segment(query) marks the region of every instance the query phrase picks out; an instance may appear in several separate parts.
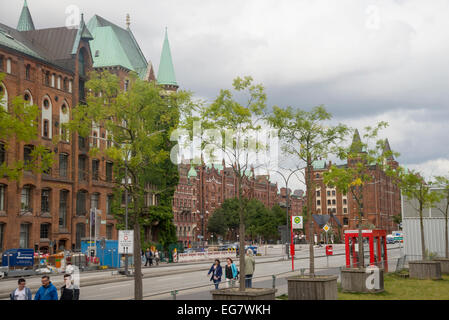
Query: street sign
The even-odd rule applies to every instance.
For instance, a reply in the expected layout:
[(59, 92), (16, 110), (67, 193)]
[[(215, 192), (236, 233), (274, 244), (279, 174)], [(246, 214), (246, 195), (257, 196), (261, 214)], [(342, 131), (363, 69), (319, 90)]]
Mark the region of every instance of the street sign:
[(301, 216), (292, 216), (292, 228), (295, 229), (302, 229), (303, 227), (303, 217)]
[(121, 254), (133, 254), (133, 230), (119, 230), (119, 240), (118, 253)]
[(326, 224), (323, 228), (324, 231), (327, 232), (329, 231), (330, 227)]

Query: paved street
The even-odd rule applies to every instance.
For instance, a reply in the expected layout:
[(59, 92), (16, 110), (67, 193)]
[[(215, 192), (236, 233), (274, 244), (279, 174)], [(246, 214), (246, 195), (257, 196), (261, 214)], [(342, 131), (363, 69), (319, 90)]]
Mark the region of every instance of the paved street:
[[(207, 300), (211, 298), (209, 291), (214, 288), (209, 279), (207, 272), (212, 262), (208, 262), (162, 265), (158, 267), (143, 268), (144, 280), (143, 278), (144, 299), (164, 300), (172, 299), (171, 290), (178, 290), (177, 299)], [(113, 300), (132, 299), (134, 294), (133, 279), (118, 275), (112, 275), (110, 270), (102, 272), (81, 273), (81, 294), (80, 299), (87, 300)], [(287, 283), (286, 278), (291, 275), (291, 261), (280, 255), (280, 247), (276, 246), (266, 251), (272, 255), (257, 257), (255, 277), (253, 287), (272, 287), (272, 275), (277, 274), (276, 280), (277, 296), (287, 292)], [(315, 247), (315, 254), (316, 258), (315, 263), (317, 274), (339, 274), (339, 267), (345, 265), (344, 245), (334, 245), (334, 256), (326, 258), (324, 247)], [(299, 244), (296, 248), (295, 271), (299, 272), (300, 268), (308, 268), (308, 246)], [(395, 267), (396, 259), (401, 255), (399, 245), (388, 245), (388, 254), (390, 262), (390, 272)], [(17, 279), (5, 279), (0, 282), (0, 289), (6, 293), (15, 288)], [(32, 288), (40, 285), (40, 277), (27, 278), (27, 285)], [(52, 275), (52, 281), (59, 288), (62, 284), (62, 275)], [(238, 259), (234, 259), (238, 266)], [(32, 290), (33, 294), (37, 290)], [(221, 287), (226, 284), (222, 283)]]

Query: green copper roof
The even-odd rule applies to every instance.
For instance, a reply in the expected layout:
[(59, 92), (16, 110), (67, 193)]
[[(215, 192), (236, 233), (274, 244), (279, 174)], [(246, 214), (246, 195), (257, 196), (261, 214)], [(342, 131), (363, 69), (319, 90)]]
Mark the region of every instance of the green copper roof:
[(124, 29), (95, 14), (88, 22), (87, 27), (92, 34), (94, 39), (90, 43), (91, 50), (93, 58), (93, 64), (94, 68), (101, 67), (121, 66), (128, 69), (136, 72), (141, 78), (145, 77), (147, 70), (147, 62), (141, 50), (130, 29)]
[(23, 53), (34, 57), (42, 60), (47, 61), (47, 59), (46, 59), (40, 55), (35, 51), (17, 39), (16, 39), (10, 34), (7, 31), (0, 28), (0, 45), (2, 45), (13, 49)]
[(18, 31), (26, 31), (35, 30), (34, 24), (28, 7), (27, 2), (26, 0), (25, 0), (19, 20), (17, 28)]
[(159, 84), (166, 85), (177, 85), (173, 64), (172, 59), (168, 38), (167, 29), (165, 35), (161, 56), (158, 72), (157, 81)]
[(197, 177), (197, 173), (194, 167), (195, 166), (191, 166), (191, 167), (188, 173), (188, 178), (193, 177)]

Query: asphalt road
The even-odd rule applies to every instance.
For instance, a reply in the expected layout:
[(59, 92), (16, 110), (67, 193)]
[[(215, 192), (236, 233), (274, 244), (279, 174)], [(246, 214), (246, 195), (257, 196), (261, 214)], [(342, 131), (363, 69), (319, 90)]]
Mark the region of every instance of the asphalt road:
[[(214, 288), (206, 271), (187, 271), (184, 273), (153, 278), (148, 278), (143, 280), (143, 291), (144, 299), (153, 300), (162, 300), (173, 299), (171, 291), (176, 290), (178, 291), (176, 299), (181, 300), (207, 300), (211, 299), (210, 291)], [(276, 280), (277, 296), (287, 292), (287, 282), (286, 277), (291, 276), (292, 265), (291, 260), (284, 260), (282, 261), (274, 261), (263, 263), (256, 263), (256, 268), (253, 283), (253, 287), (272, 287), (272, 275), (277, 274)], [(91, 286), (82, 288), (81, 295), (81, 299), (92, 300), (133, 299), (134, 293), (133, 281), (126, 282), (106, 284), (98, 286)], [(328, 258), (324, 257), (315, 258), (315, 267), (318, 274), (332, 274), (339, 275), (340, 267), (345, 265), (345, 255), (336, 255)], [(393, 271), (398, 257), (400, 256), (400, 251), (398, 246), (389, 246), (390, 271)], [(308, 268), (309, 264), (308, 259), (295, 260), (295, 272), (298, 273), (301, 268)], [(304, 258), (308, 257), (308, 252), (301, 252), (300, 256)], [(335, 253), (343, 253), (341, 249)], [(223, 282), (220, 287), (224, 286)]]
[[(170, 291), (177, 290), (177, 300), (211, 300), (210, 292), (214, 287), (206, 273), (212, 262), (202, 262), (194, 264), (174, 264), (142, 269), (145, 275), (159, 275), (157, 276), (143, 279), (143, 290), (144, 299), (159, 300), (173, 299)], [(276, 280), (277, 296), (287, 292), (287, 277), (292, 275), (292, 261), (286, 259), (286, 256), (281, 256), (279, 250), (274, 248), (267, 253), (273, 256), (257, 257), (253, 283), (253, 287), (272, 287), (273, 280), (272, 275), (276, 273)], [(100, 276), (101, 272), (81, 274), (81, 289), (80, 300), (121, 300), (134, 299), (134, 284), (132, 279), (116, 282), (97, 285), (83, 286), (83, 280)], [(324, 247), (315, 247), (315, 265), (317, 274), (339, 274), (340, 267), (345, 265), (344, 245), (334, 245), (334, 255), (328, 258), (324, 257), (325, 253)], [(296, 254), (296, 258), (294, 262), (295, 272), (298, 273), (301, 268), (308, 268), (308, 257), (309, 253), (308, 246), (298, 246)], [(388, 245), (388, 254), (390, 261), (390, 271), (392, 271), (400, 254), (399, 245)], [(40, 278), (27, 279), (27, 284), (40, 282)], [(16, 280), (8, 280), (8, 286), (16, 284)], [(104, 272), (105, 277), (110, 277), (111, 271)], [(2, 288), (7, 284), (4, 279), (1, 284)], [(234, 260), (238, 266), (238, 259)], [(222, 283), (220, 287), (226, 285)]]

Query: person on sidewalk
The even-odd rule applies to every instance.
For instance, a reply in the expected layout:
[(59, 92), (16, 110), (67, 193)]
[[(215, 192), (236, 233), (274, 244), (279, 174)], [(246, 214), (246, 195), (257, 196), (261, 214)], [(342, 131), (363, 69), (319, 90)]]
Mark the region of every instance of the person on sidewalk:
[(252, 288), (252, 280), (255, 268), (255, 260), (253, 255), (253, 251), (249, 248), (246, 252), (245, 261), (245, 287), (248, 288)]
[(145, 253), (146, 262), (145, 263), (145, 268), (149, 262), (150, 266), (151, 266), (150, 257), (151, 257), (151, 253), (150, 248), (147, 248), (146, 252)]
[(74, 284), (70, 274), (65, 274), (64, 277), (64, 286), (61, 287), (61, 295), (60, 300), (79, 300), (80, 290), (78, 286)]
[(150, 267), (151, 266), (153, 265), (154, 253), (151, 249), (150, 251), (149, 262)]
[(10, 295), (10, 299), (13, 300), (32, 300), (32, 296), (31, 291), (27, 286), (26, 288), (26, 283), (25, 279), (21, 278), (18, 281), (18, 288), (13, 291)]
[(58, 300), (58, 295), (56, 287), (51, 283), (50, 278), (49, 276), (45, 275), (41, 278), (42, 285), (38, 290), (34, 298), (34, 300)]
[(160, 258), (159, 254), (159, 250), (158, 252), (157, 248), (154, 254), (155, 260), (157, 267), (159, 264)]
[(237, 279), (238, 273), (236, 265), (234, 264), (232, 259), (231, 258), (227, 258), (227, 264), (225, 267), (225, 277), (227, 285), (227, 288), (231, 288), (234, 287), (236, 279)]
[(214, 282), (215, 288), (217, 290), (221, 281), (222, 271), (222, 267), (221, 267), (219, 259), (215, 259), (215, 260), (214, 264), (211, 267), (207, 275), (212, 274), (210, 280)]

